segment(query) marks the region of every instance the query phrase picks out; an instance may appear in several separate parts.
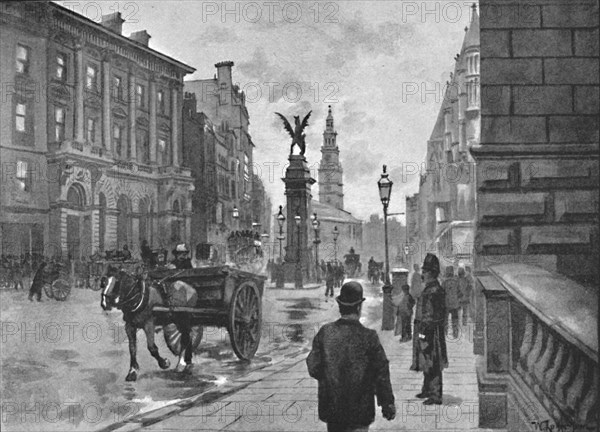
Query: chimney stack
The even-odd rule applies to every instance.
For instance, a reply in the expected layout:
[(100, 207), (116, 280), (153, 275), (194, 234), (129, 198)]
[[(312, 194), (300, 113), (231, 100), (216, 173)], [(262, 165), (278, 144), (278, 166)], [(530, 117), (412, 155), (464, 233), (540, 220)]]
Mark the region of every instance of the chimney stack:
[(102, 15), (101, 21), (101, 25), (116, 33), (120, 35), (122, 34), (122, 25), (125, 20), (121, 18), (121, 12), (115, 12), (107, 15)]
[(149, 40), (151, 37), (147, 32), (146, 30), (142, 30), (133, 33), (128, 37), (133, 40), (146, 46), (150, 45), (149, 44)]

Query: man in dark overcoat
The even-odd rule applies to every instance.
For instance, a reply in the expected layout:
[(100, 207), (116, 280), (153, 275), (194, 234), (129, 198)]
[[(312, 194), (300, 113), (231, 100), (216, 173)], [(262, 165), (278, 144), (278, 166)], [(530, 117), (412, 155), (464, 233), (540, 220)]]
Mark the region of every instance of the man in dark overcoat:
[(445, 293), (437, 278), (440, 271), (439, 260), (435, 255), (427, 253), (422, 267), (422, 271), (425, 287), (421, 295), (422, 307), (422, 313), (417, 336), (418, 340), (416, 358), (416, 370), (424, 372), (424, 381), (421, 392), (416, 397), (425, 399), (424, 405), (441, 404), (443, 391), (442, 374), (443, 369), (448, 367), (448, 361), (445, 338), (445, 324), (446, 318)]
[(336, 297), (339, 307), (341, 318), (322, 327), (313, 340), (312, 350), (306, 360), (310, 376), (318, 380), (318, 410), (320, 420), (327, 423), (328, 432), (351, 432), (368, 431), (369, 425), (375, 420), (375, 394), (384, 418), (391, 421), (396, 415), (395, 401), (390, 380), (389, 363), (376, 331), (364, 327), (359, 320), (364, 299), (362, 286), (358, 282), (352, 281), (342, 285), (340, 295)]

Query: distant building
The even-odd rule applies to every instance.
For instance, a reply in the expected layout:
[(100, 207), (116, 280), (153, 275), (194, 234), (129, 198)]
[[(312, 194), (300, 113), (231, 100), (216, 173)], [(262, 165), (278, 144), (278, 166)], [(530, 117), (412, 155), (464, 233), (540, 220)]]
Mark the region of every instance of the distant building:
[[(184, 126), (189, 125), (185, 135), (184, 144), (186, 159), (185, 163), (193, 170), (197, 189), (194, 194), (193, 205), (194, 212), (192, 224), (198, 230), (193, 230), (193, 243), (202, 242), (210, 243), (224, 250), (227, 238), (232, 230), (269, 230), (268, 222), (270, 218), (270, 202), (259, 177), (253, 174), (253, 156), (254, 144), (248, 130), (250, 124), (248, 111), (245, 104), (245, 95), (232, 81), (232, 68), (235, 64), (230, 61), (216, 63), (217, 73), (213, 79), (193, 80), (185, 82), (185, 121)], [(234, 207), (238, 212), (238, 218), (234, 218)]]
[[(352, 246), (358, 254), (362, 249), (362, 221), (356, 218), (349, 212), (344, 210), (343, 169), (339, 159), (340, 151), (337, 142), (337, 132), (334, 127), (334, 120), (331, 107), (329, 105), (325, 129), (323, 133), (323, 144), (321, 148), (322, 157), (318, 171), (319, 201), (311, 201), (312, 207), (311, 214), (315, 212), (321, 224), (320, 228), (321, 232), (320, 259), (333, 260), (335, 255), (334, 248), (337, 244), (337, 258), (343, 261), (343, 257)], [(333, 229), (337, 226), (339, 233), (338, 242), (333, 242)]]
[(3, 2), (0, 13), (2, 46), (0, 64), (2, 83), (14, 83), (7, 96), (10, 102), (0, 115), (1, 123), (0, 163), (4, 172), (0, 187), (0, 239), (3, 253), (35, 252), (77, 258), (91, 255), (97, 251), (119, 248), (126, 244), (136, 252), (144, 239), (152, 246), (169, 246), (188, 239), (190, 234), (191, 194), (193, 187), (190, 171), (181, 167), (181, 116), (183, 79), (193, 68), (149, 47), (150, 36), (143, 30), (127, 36), (122, 35), (122, 19), (119, 13), (104, 15), (101, 23), (96, 23), (53, 2)]
[(479, 18), (477, 12), (473, 9), (472, 21), (467, 28), (460, 53), (455, 58), (455, 67), (450, 80), (446, 85), (444, 97), (435, 125), (428, 143), (425, 163), (426, 172), (421, 173), (419, 192), (411, 197), (406, 198), (407, 223), (409, 228), (409, 261), (421, 263), (427, 251), (435, 251), (443, 257), (442, 264), (448, 265), (460, 262), (472, 263), (473, 258), (474, 236), (475, 201), (476, 189), (474, 160), (468, 150), (479, 143), (480, 136), (479, 53)]

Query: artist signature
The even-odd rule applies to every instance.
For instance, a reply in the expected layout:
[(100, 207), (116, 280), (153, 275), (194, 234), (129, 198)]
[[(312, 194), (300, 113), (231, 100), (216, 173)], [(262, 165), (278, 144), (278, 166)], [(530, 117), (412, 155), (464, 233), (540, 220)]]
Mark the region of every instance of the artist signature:
[(553, 423), (549, 420), (545, 420), (540, 422), (536, 421), (532, 421), (531, 424), (534, 425), (534, 430), (538, 431), (551, 432), (581, 432), (590, 431), (594, 430), (594, 427), (582, 425), (565, 424), (557, 423)]

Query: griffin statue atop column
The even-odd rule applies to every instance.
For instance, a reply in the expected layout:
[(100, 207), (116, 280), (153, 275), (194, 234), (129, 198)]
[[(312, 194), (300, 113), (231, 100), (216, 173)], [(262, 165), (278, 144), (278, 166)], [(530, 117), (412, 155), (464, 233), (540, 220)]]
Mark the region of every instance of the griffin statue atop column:
[(309, 111), (309, 112), (300, 123), (300, 116), (294, 116), (295, 124), (294, 130), (286, 117), (279, 113), (274, 113), (277, 115), (283, 120), (285, 130), (289, 133), (292, 138), (292, 142), (290, 150), (290, 154), (292, 154), (294, 145), (298, 146), (300, 150), (300, 155), (304, 156), (306, 147), (305, 140), (306, 135), (303, 133), (304, 129), (308, 126), (308, 120), (312, 112), (313, 111)]

